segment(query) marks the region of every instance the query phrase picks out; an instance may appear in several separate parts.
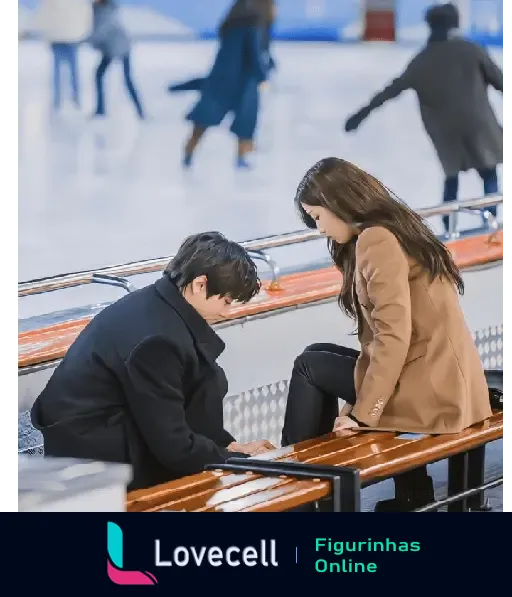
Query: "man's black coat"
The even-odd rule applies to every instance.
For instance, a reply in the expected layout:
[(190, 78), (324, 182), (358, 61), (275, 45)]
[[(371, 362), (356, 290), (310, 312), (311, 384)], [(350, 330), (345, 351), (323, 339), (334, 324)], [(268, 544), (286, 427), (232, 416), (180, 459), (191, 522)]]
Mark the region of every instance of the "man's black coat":
[(147, 487), (201, 471), (207, 463), (224, 463), (229, 456), (241, 456), (225, 449), (234, 439), (224, 428), (222, 400), (227, 391), (226, 375), (215, 362), (226, 346), (210, 326), (184, 298), (170, 279), (164, 275), (156, 283), (131, 293), (101, 311), (82, 332), (70, 348), (32, 408), (32, 423), (43, 433), (46, 455), (129, 463), (133, 468), (133, 480), (128, 489)]

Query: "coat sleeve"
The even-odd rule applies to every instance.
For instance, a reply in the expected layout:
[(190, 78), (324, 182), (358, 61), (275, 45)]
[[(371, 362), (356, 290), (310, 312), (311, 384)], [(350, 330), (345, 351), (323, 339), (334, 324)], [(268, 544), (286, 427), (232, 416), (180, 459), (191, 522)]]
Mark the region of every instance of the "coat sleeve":
[(256, 74), (258, 82), (261, 82), (267, 79), (268, 68), (265, 64), (263, 57), (264, 51), (262, 44), (261, 33), (260, 29), (256, 27), (250, 27), (248, 37), (248, 50), (251, 66), (252, 64), (252, 69)]
[(411, 63), (404, 72), (390, 83), (381, 91), (372, 98), (367, 107), (367, 111), (371, 111), (383, 105), (387, 101), (395, 98), (403, 92), (413, 87), (412, 77), (414, 69), (413, 63)]
[[(221, 432), (220, 445), (224, 447), (226, 447), (233, 442), (236, 442), (236, 440), (226, 429), (222, 429)], [(235, 454), (230, 454), (231, 457)], [(238, 453), (237, 456), (239, 455)]]
[(145, 340), (136, 347), (126, 361), (126, 367), (128, 379), (128, 396), (129, 406), (140, 431), (150, 450), (161, 464), (176, 473), (186, 475), (200, 472), (206, 464), (222, 463), (235, 454), (219, 447), (215, 442), (205, 436), (194, 433), (187, 424), (185, 416), (185, 398), (183, 392), (184, 365), (176, 348), (171, 345), (163, 338), (152, 337)]
[(371, 302), (371, 319), (373, 324), (374, 336), (371, 347), (369, 364), (357, 396), (352, 414), (360, 421), (370, 426), (376, 426), (384, 407), (394, 391), (405, 363), (410, 344), (412, 327), (408, 261), (398, 241), (392, 233), (383, 228), (375, 227), (362, 232), (356, 245), (356, 258), (357, 266), (366, 282), (368, 295)]
[(480, 68), (485, 82), (493, 87), (498, 91), (503, 92), (503, 72), (499, 67), (492, 59), (488, 53), (484, 48), (477, 46), (480, 58)]

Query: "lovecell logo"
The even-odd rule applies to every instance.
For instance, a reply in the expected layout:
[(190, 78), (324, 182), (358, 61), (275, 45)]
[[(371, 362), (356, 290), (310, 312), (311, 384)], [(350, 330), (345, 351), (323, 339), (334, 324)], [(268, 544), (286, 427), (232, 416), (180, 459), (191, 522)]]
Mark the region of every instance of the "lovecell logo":
[(154, 585), (158, 582), (154, 575), (149, 572), (145, 572), (136, 570), (123, 570), (123, 533), (121, 528), (116, 524), (112, 522), (107, 522), (107, 550), (108, 554), (107, 563), (107, 568), (108, 576), (113, 583), (120, 585)]

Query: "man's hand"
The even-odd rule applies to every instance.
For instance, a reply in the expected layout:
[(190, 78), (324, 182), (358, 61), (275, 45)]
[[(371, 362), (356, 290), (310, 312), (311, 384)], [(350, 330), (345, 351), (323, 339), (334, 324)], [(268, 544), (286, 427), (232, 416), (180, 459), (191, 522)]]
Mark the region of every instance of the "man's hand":
[(245, 444), (241, 444), (237, 442), (233, 442), (227, 446), (227, 450), (234, 452), (238, 452), (248, 454), (252, 456), (260, 454), (277, 449), (276, 447), (267, 440), (259, 440)]
[(250, 455), (255, 455), (271, 451), (277, 449), (272, 443), (267, 440), (257, 440), (259, 441), (250, 442), (244, 445), (244, 447)]

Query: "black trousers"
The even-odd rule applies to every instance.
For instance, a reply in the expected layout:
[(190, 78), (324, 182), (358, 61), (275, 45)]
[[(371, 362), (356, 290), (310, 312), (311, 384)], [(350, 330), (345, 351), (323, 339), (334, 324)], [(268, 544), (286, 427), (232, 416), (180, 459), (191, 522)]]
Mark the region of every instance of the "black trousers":
[[(96, 115), (105, 115), (104, 82), (104, 77), (107, 70), (112, 63), (113, 59), (104, 54), (97, 68), (95, 76), (96, 92)], [(144, 118), (144, 113), (139, 96), (132, 79), (131, 70), (131, 58), (129, 53), (121, 58), (123, 68), (124, 82), (129, 95), (133, 102), (140, 118)]]
[(354, 368), (360, 351), (333, 344), (314, 344), (307, 347), (303, 353), (296, 358), (292, 372), (282, 435), (282, 445), (285, 446), (316, 437), (331, 432), (339, 412), (338, 397), (351, 404), (355, 404)]
[[(282, 445), (286, 446), (323, 435), (333, 430), (334, 422), (339, 413), (338, 397), (354, 406), (356, 399), (354, 380), (354, 369), (360, 351), (333, 344), (314, 344), (307, 347), (303, 353), (297, 357), (292, 370), (282, 435)], [(427, 479), (427, 467), (420, 467), (394, 478), (395, 495), (407, 500), (413, 493), (430, 494), (431, 481)]]

